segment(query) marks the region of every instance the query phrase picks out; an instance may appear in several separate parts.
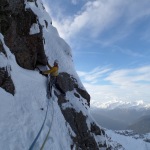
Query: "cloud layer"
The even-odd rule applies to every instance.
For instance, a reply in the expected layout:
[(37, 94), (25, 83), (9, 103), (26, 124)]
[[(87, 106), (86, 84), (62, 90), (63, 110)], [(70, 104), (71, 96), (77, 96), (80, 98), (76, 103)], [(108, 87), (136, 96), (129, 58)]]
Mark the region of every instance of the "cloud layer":
[[(116, 41), (127, 36), (133, 30), (132, 26), (134, 27), (135, 23), (139, 20), (145, 17), (150, 17), (150, 5), (149, 0), (138, 0), (135, 2), (131, 0), (126, 1), (120, 0), (93, 0), (91, 1), (87, 1), (81, 9), (82, 10), (75, 12), (77, 13), (71, 16), (67, 15), (68, 14), (63, 15), (63, 9), (64, 8), (59, 5), (54, 17), (54, 19), (52, 15), (54, 25), (58, 30), (60, 34), (64, 39), (68, 39), (72, 38), (78, 34), (80, 34), (88, 31), (88, 35), (92, 37), (96, 37), (101, 35), (104, 32), (108, 30), (114, 30), (115, 32), (115, 38), (114, 36), (109, 39), (107, 39), (107, 43)], [(72, 0), (72, 3), (77, 4), (77, 2), (80, 3), (76, 0)], [(48, 10), (50, 14), (55, 14), (51, 11), (53, 10)], [(116, 28), (123, 29), (118, 31), (117, 32)], [(53, 6), (55, 10), (55, 6)]]
[[(99, 67), (93, 70), (89, 73), (85, 72), (78, 72), (78, 73), (82, 80), (84, 85), (90, 94), (93, 101), (108, 101), (117, 100), (130, 101), (143, 100), (148, 102), (149, 100), (150, 95), (149, 91), (150, 87), (150, 66), (145, 66), (143, 67), (131, 69), (124, 69), (112, 71), (112, 69), (100, 69)], [(103, 84), (100, 83), (102, 82)]]

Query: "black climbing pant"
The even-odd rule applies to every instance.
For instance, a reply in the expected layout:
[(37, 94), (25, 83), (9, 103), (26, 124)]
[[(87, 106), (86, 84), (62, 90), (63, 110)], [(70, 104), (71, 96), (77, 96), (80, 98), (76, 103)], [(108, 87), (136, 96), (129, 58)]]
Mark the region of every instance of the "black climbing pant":
[(53, 76), (50, 76), (50, 79), (48, 85), (48, 92), (51, 97), (52, 95), (52, 87), (55, 86), (60, 93), (64, 95), (65, 95), (65, 93), (60, 87), (57, 83), (57, 77)]

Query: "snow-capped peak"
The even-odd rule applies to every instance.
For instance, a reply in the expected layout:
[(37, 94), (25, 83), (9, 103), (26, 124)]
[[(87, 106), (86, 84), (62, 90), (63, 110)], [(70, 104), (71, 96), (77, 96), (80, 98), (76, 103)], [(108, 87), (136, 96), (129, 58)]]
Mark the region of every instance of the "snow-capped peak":
[(97, 101), (92, 102), (92, 107), (94, 107), (102, 109), (115, 109), (117, 108), (128, 109), (126, 108), (130, 109), (128, 108), (133, 109), (150, 109), (150, 104), (146, 102), (145, 102), (142, 100), (140, 100), (132, 102), (130, 101), (131, 102), (127, 101), (123, 101), (113, 100), (115, 101), (101, 102), (95, 102)]

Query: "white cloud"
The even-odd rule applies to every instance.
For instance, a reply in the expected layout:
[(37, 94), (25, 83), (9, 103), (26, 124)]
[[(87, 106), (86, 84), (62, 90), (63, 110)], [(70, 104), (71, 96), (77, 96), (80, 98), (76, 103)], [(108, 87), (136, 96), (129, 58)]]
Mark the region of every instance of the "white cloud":
[[(149, 0), (137, 0), (136, 3), (134, 1), (130, 0), (126, 1), (116, 0), (92, 0), (94, 1), (90, 1), (86, 2), (83, 8), (75, 14), (73, 16), (69, 16), (63, 15), (63, 11), (61, 5), (57, 10), (55, 18), (53, 18), (53, 23), (56, 27), (63, 38), (68, 40), (73, 37), (77, 34), (84, 32), (89, 33), (88, 35), (92, 37), (98, 36), (99, 35), (103, 32), (108, 29), (114, 29), (112, 28), (118, 26), (118, 28), (121, 28), (121, 32), (116, 32), (115, 36), (107, 40), (106, 40), (105, 44), (108, 44), (116, 41), (127, 36), (132, 30), (132, 25), (139, 20), (145, 16), (146, 16), (150, 15), (150, 8), (149, 10), (150, 5)], [(118, 25), (116, 24), (119, 20), (120, 18), (123, 23)], [(76, 3), (78, 1), (76, 0), (72, 0), (72, 2)]]
[(144, 67), (133, 69), (124, 69), (115, 71), (110, 74), (106, 79), (107, 80), (116, 85), (123, 86), (121, 87), (128, 88), (130, 86), (140, 86), (144, 84), (146, 83), (144, 82), (150, 82), (150, 66), (146, 66)]
[(83, 78), (84, 83), (85, 82), (91, 83), (94, 84), (92, 83), (97, 83), (100, 78), (101, 77), (105, 74), (109, 72), (111, 69), (109, 68), (104, 68), (96, 67), (96, 68), (89, 72), (87, 72), (77, 71), (78, 75)]
[(108, 27), (111, 23), (111, 26), (113, 23), (120, 15), (116, 10), (117, 5), (118, 4), (111, 1), (108, 3), (104, 3), (100, 1), (94, 1), (90, 2), (87, 2), (82, 10), (75, 15), (70, 17), (65, 16), (61, 19), (63, 20), (54, 20), (54, 24), (59, 31), (63, 37), (63, 38), (67, 39), (75, 35), (81, 31), (82, 30), (88, 30), (92, 36), (94, 36), (98, 34)]
[[(145, 66), (143, 67), (131, 69), (123, 69), (110, 72), (112, 70), (106, 70), (101, 71), (97, 68), (94, 70), (90, 71), (90, 73), (80, 72), (78, 72), (82, 80), (85, 87), (90, 94), (91, 96), (91, 100), (94, 101), (103, 101), (101, 102), (107, 101), (114, 100), (131, 101), (142, 100), (150, 102), (150, 91), (149, 93), (150, 85), (150, 66)], [(96, 80), (106, 81), (104, 80), (106, 80), (110, 82), (110, 84), (93, 84), (93, 82), (91, 82)], [(94, 72), (98, 72), (100, 76), (96, 76), (94, 73)], [(90, 79), (86, 78), (89, 77)], [(103, 77), (101, 76), (102, 74), (103, 76)]]

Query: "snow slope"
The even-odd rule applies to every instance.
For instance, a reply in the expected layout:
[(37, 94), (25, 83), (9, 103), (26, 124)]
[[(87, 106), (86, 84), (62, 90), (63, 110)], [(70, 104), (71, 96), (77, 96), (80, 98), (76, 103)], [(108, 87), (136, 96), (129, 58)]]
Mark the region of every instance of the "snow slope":
[[(59, 150), (63, 149), (70, 150), (71, 140), (68, 131), (65, 120), (56, 101), (54, 96), (53, 101), (49, 101), (46, 97), (46, 87), (47, 79), (43, 76), (42, 76), (36, 71), (30, 71), (22, 68), (18, 66), (15, 60), (15, 57), (10, 53), (9, 49), (5, 46), (6, 51), (9, 59), (4, 60), (8, 62), (7, 64), (11, 65), (11, 76), (14, 82), (16, 91), (15, 97), (5, 91), (1, 87), (0, 90), (0, 120), (2, 120), (0, 123), (0, 146), (5, 150), (24, 150), (29, 148), (40, 128), (43, 122), (45, 116), (47, 103), (49, 103), (49, 107), (47, 119), (45, 125), (37, 143), (36, 146), (37, 147), (42, 144), (44, 137), (48, 130), (48, 128), (51, 124), (52, 116), (52, 112), (54, 108), (54, 118), (52, 127), (51, 132), (51, 137), (49, 140), (49, 144), (51, 144), (51, 149), (55, 149)], [(66, 138), (60, 138), (60, 132), (62, 136)], [(48, 149), (48, 145), (46, 145), (44, 149)], [(41, 107), (43, 107), (44, 111), (40, 110)], [(3, 35), (0, 35), (1, 40)]]
[[(150, 150), (150, 143), (143, 141), (143, 139), (136, 139), (132, 137), (122, 135), (118, 134), (111, 130), (106, 130), (107, 135), (112, 138), (110, 139), (114, 141), (115, 141), (121, 144), (123, 147), (122, 149), (121, 147), (120, 150), (123, 150), (123, 149), (124, 148), (124, 150), (145, 150)], [(150, 135), (148, 134), (145, 136), (150, 137)]]

